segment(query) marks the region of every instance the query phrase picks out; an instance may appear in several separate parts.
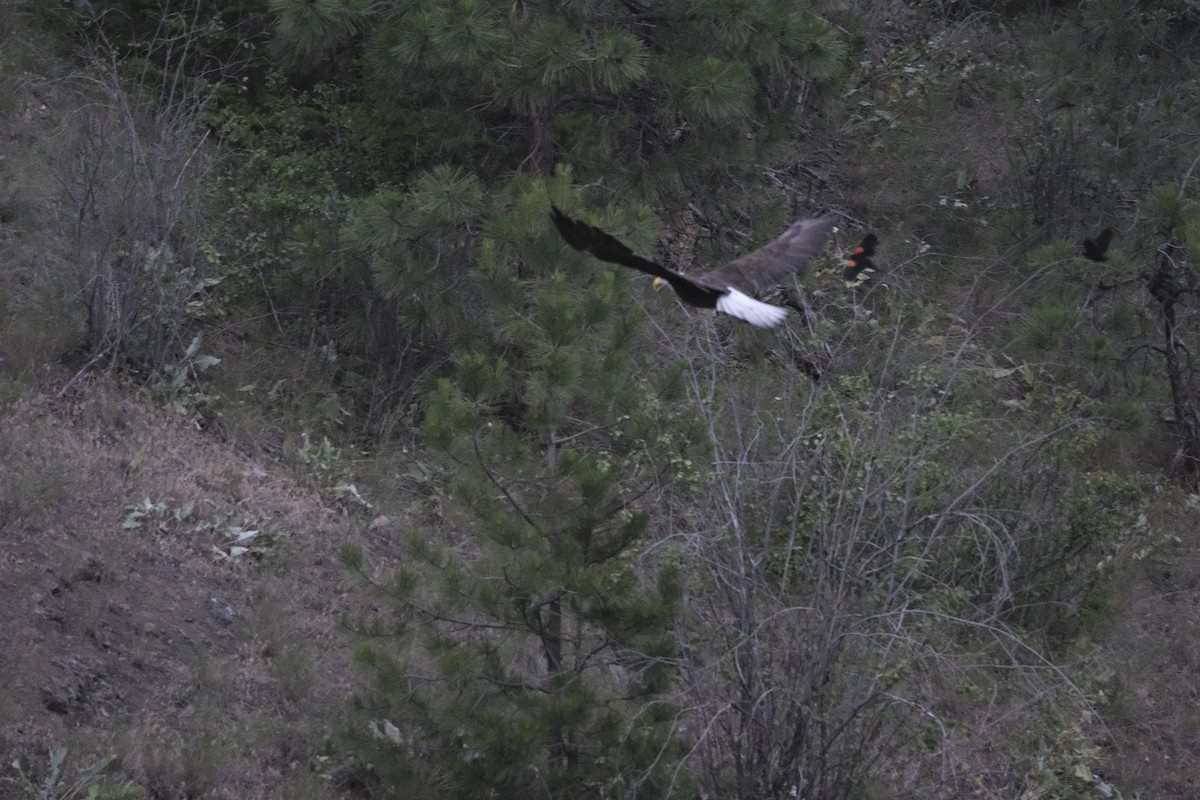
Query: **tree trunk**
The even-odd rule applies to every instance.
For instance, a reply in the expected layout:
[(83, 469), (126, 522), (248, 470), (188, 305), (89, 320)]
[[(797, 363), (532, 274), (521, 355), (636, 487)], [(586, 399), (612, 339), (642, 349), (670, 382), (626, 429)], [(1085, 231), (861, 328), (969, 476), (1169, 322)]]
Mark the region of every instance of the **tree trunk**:
[(1195, 290), (1195, 277), (1185, 265), (1177, 264), (1175, 256), (1182, 249), (1172, 241), (1160, 248), (1160, 260), (1155, 273), (1144, 277), (1148, 290), (1160, 305), (1162, 311), (1164, 343), (1162, 350), (1173, 401), (1174, 423), (1181, 439), (1178, 468), (1190, 483), (1195, 484), (1200, 474), (1200, 417), (1197, 413), (1196, 393), (1190, 369), (1186, 369), (1181, 358), (1181, 349), (1188, 353), (1180, 345), (1176, 304), (1182, 296)]

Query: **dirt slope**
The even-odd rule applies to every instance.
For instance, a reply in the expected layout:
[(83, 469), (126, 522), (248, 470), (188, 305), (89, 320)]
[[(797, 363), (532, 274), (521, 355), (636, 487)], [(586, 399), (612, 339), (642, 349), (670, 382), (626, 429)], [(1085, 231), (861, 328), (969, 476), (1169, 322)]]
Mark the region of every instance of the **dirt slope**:
[[(21, 755), (44, 771), (48, 746), (69, 747), (68, 774), (110, 753), (120, 756), (123, 774), (138, 780), (153, 797), (335, 797), (321, 749), (348, 691), (347, 645), (334, 622), (344, 582), (335, 551), (345, 536), (344, 519), (280, 469), (266, 469), (201, 431), (189, 420), (96, 383), (59, 399), (51, 391), (30, 393), (0, 415), (0, 647), (0, 798), (24, 796), (24, 785), (12, 764)], [(220, 558), (239, 529), (263, 531), (246, 545), (274, 536), (262, 553)]]

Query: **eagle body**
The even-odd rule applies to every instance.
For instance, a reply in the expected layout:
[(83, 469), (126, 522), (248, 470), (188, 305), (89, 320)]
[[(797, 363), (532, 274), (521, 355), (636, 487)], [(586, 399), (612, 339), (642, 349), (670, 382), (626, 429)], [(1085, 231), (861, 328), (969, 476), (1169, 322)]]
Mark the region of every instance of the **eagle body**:
[(755, 300), (751, 294), (777, 284), (782, 278), (799, 270), (819, 254), (836, 223), (832, 217), (817, 217), (799, 220), (791, 225), (779, 238), (767, 245), (711, 271), (697, 275), (686, 275), (639, 256), (614, 237), (600, 229), (566, 215), (553, 205), (551, 219), (565, 241), (573, 248), (607, 262), (620, 264), (653, 276), (669, 284), (683, 302), (701, 308), (714, 309), (738, 318), (758, 327), (771, 328), (782, 322), (787, 313), (785, 309)]

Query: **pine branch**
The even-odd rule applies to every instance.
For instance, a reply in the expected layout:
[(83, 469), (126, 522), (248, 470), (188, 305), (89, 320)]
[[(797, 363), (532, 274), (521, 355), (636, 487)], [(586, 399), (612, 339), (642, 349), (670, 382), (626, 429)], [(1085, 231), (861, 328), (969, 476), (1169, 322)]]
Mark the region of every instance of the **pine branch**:
[(472, 436), (474, 449), (480, 468), (491, 482), (505, 497), (514, 510), (533, 528), (544, 537), (547, 533), (534, 521), (530, 515), (487, 466), (479, 446), (478, 434)]

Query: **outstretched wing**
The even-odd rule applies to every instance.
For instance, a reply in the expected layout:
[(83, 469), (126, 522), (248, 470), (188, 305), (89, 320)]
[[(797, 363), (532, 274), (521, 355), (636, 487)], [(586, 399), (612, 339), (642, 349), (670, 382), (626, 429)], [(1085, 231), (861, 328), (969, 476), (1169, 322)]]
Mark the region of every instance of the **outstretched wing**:
[(815, 217), (796, 221), (779, 238), (760, 249), (743, 256), (699, 277), (697, 281), (712, 286), (723, 283), (737, 288), (744, 292), (755, 292), (775, 286), (786, 276), (796, 272), (820, 254), (830, 233), (837, 223), (833, 217)]
[(565, 241), (574, 249), (588, 253), (603, 261), (620, 264), (672, 282), (681, 276), (652, 261), (639, 257), (624, 244), (611, 235), (600, 229), (566, 215), (556, 206), (552, 205), (551, 219)]

